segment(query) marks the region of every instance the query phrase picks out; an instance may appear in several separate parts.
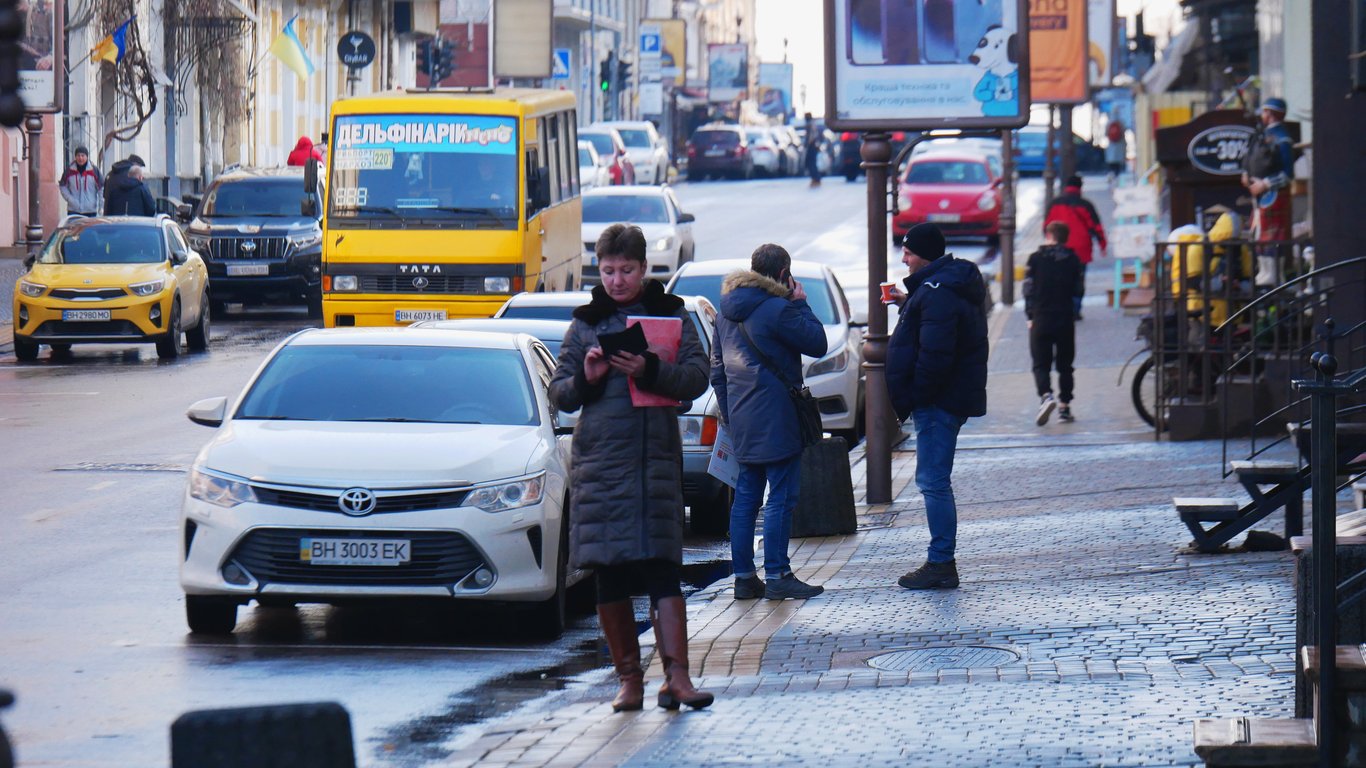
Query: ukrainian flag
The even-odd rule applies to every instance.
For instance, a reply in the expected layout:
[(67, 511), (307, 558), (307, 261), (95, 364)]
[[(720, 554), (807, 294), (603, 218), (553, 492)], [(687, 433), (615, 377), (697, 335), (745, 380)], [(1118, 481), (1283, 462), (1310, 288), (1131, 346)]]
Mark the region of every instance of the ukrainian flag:
[(91, 51), (90, 58), (91, 63), (101, 60), (116, 64), (124, 57), (127, 46), (126, 39), (128, 27), (134, 19), (135, 15), (123, 23), (96, 45)]
[(294, 15), (284, 26), (281, 32), (267, 50), (297, 74), (300, 79), (307, 79), (316, 70), (293, 27), (298, 15)]

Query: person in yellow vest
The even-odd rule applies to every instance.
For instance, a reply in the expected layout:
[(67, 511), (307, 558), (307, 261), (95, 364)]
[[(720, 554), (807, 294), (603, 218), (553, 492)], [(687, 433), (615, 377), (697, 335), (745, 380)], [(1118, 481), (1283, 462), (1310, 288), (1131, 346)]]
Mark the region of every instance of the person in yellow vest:
[[(1242, 236), (1240, 216), (1223, 206), (1216, 206), (1207, 212), (1220, 214), (1209, 231), (1205, 234), (1196, 224), (1176, 228), (1169, 237), (1168, 253), (1171, 258), (1171, 292), (1173, 296), (1181, 296), (1183, 281), (1188, 310), (1204, 310), (1208, 301), (1210, 327), (1220, 325), (1229, 316), (1229, 302), (1226, 298), (1224, 280), (1234, 280), (1232, 295), (1235, 304), (1241, 305), (1240, 298), (1248, 298), (1245, 284), (1250, 278), (1252, 270), (1252, 255), (1248, 248), (1235, 245), (1222, 246), (1217, 244)], [(1210, 242), (1211, 255), (1206, 258), (1204, 242)]]

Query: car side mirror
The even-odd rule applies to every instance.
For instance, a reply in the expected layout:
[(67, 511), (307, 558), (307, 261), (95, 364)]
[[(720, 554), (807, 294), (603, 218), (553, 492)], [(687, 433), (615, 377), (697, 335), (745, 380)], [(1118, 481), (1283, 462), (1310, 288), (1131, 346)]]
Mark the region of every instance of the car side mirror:
[(557, 436), (572, 436), (574, 433), (574, 426), (560, 426), (558, 425), (554, 427), (554, 434)]
[(210, 427), (220, 427), (225, 417), (227, 401), (225, 397), (215, 397), (198, 401), (189, 407), (186, 413), (187, 418), (194, 423)]
[(193, 213), (194, 207), (187, 203), (182, 203), (176, 206), (176, 217), (179, 222), (184, 223), (188, 223), (193, 217)]
[(680, 213), (678, 220), (679, 223), (691, 223), (696, 221), (695, 215), (690, 213)]
[(26, 269), (31, 269), (36, 262), (36, 254), (30, 254), (23, 260), (23, 264)]
[(170, 261), (177, 266), (185, 264), (188, 260), (188, 254), (184, 253), (184, 252), (172, 249), (170, 253)]
[(1000, 187), (1004, 180), (1004, 177), (997, 177), (992, 181), (990, 186), (994, 189)]

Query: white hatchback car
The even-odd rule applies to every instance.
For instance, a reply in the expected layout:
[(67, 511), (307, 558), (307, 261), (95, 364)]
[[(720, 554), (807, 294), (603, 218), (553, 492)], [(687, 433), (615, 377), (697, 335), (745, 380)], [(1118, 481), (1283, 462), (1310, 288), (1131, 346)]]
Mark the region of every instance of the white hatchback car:
[[(817, 360), (803, 356), (805, 383), (817, 400), (825, 430), (836, 436), (844, 437), (851, 449), (864, 435), (864, 378), (862, 368), (862, 340), (866, 319), (852, 312), (842, 287), (829, 267), (818, 262), (793, 260), (791, 270), (808, 295), (808, 303), (826, 330), (828, 346), (826, 355)], [(668, 293), (703, 296), (720, 310), (722, 280), (732, 271), (750, 269), (749, 259), (722, 259), (685, 264), (667, 286)]]
[(599, 275), (594, 247), (603, 230), (613, 223), (629, 223), (640, 227), (646, 238), (648, 276), (667, 281), (682, 264), (692, 261), (695, 255), (695, 243), (692, 228), (696, 216), (682, 212), (674, 190), (668, 187), (617, 186), (584, 190), (582, 197), (582, 237), (584, 245), (582, 276), (584, 283), (597, 284)]
[(568, 430), (561, 428), (546, 392), (555, 358), (532, 336), (444, 330), (351, 328), (301, 331), (277, 345), (234, 402), (222, 397), (196, 402), (186, 414), (194, 422), (219, 429), (194, 461), (183, 503), (181, 580), (191, 632), (227, 634), (235, 627), (238, 607), (252, 600), (265, 604), (336, 603), (390, 598), (495, 601), (526, 605), (537, 630), (550, 637), (564, 628), (566, 588), (583, 575), (567, 569)]
[(603, 127), (616, 129), (626, 147), (627, 154), (635, 169), (636, 183), (644, 185), (663, 184), (667, 181), (667, 174), (670, 163), (669, 153), (665, 142), (651, 122), (646, 120), (640, 121), (609, 121), (596, 123), (589, 127), (595, 128)]
[(606, 187), (611, 185), (611, 173), (590, 141), (577, 141), (578, 155), (578, 160), (580, 168), (580, 184), (582, 189), (598, 187)]

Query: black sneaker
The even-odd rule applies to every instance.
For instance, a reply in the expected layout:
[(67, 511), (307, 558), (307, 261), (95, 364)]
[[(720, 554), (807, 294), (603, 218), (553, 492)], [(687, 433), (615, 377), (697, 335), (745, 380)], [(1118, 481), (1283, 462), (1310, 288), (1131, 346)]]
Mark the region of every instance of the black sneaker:
[(765, 582), (756, 575), (752, 575), (747, 577), (736, 578), (734, 584), (735, 600), (749, 600), (756, 599), (765, 595)]
[(824, 591), (823, 587), (810, 585), (798, 580), (794, 574), (789, 573), (778, 579), (771, 579), (766, 583), (764, 597), (770, 600), (797, 599), (806, 599), (820, 594)]
[(1061, 422), (1074, 422), (1075, 418), (1068, 404), (1062, 404), (1059, 408), (1058, 417)]
[(1057, 404), (1052, 394), (1048, 393), (1042, 396), (1036, 418), (1036, 425), (1041, 426), (1047, 424), (1049, 418)]
[(904, 575), (898, 580), (898, 584), (904, 588), (916, 590), (923, 589), (950, 589), (959, 587), (959, 580), (956, 568), (956, 561), (949, 561), (942, 563), (927, 562), (917, 569)]

